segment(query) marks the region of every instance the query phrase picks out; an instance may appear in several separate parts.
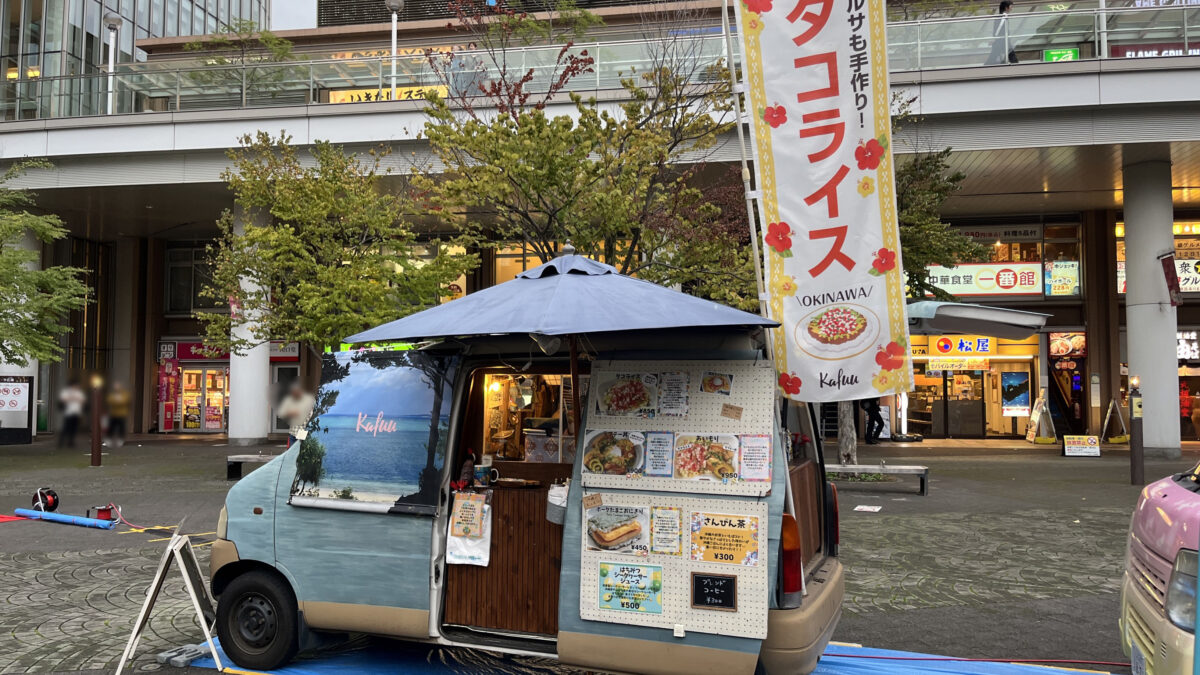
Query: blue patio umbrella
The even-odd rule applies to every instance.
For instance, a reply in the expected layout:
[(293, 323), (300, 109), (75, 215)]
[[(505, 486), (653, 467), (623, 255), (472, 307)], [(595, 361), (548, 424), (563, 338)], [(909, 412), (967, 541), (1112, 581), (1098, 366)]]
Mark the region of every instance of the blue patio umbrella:
[(575, 335), (591, 333), (697, 327), (777, 327), (778, 322), (621, 274), (613, 267), (573, 253), (574, 249), (568, 246), (561, 257), (518, 275), (515, 279), (348, 337), (346, 343), (401, 341), (445, 337), (529, 334), (544, 345), (543, 336), (569, 336), (573, 403), (578, 429), (578, 363)]
[(413, 340), (426, 338), (513, 334), (564, 336), (600, 332), (646, 330), (691, 327), (774, 327), (780, 325), (775, 321), (621, 274), (613, 267), (579, 255), (567, 254), (519, 275), (515, 279), (351, 336), (344, 341), (351, 343)]

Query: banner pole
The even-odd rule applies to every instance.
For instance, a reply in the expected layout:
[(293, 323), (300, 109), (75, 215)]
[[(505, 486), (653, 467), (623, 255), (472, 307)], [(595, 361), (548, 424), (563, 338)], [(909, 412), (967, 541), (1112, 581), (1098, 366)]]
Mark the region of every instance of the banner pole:
[[(733, 102), (741, 168), (741, 174), (745, 196), (756, 285), (761, 315), (770, 319), (768, 297), (766, 293), (762, 260), (759, 247), (759, 231), (757, 225), (755, 203), (752, 194), (751, 174), (746, 152), (745, 134), (742, 118), (742, 110), (729, 21), (729, 0), (723, 0), (722, 9), (722, 27), (725, 44), (727, 67), (730, 79), (731, 95)], [(773, 342), (769, 338), (766, 342), (767, 358), (773, 358)]]

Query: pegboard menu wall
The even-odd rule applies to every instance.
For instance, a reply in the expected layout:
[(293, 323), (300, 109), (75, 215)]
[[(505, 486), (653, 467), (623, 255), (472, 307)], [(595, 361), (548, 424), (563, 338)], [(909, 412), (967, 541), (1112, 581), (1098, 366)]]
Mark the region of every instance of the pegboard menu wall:
[[(645, 555), (593, 550), (587, 545), (588, 529), (586, 510), (584, 515), (580, 586), (580, 615), (584, 619), (673, 630), (678, 625), (686, 631), (762, 639), (767, 636), (769, 594), (767, 548), (768, 536), (767, 507), (765, 503), (700, 498), (631, 494), (585, 493), (585, 497), (599, 494), (605, 506), (645, 508), (670, 507), (680, 509), (682, 531), (682, 547), (679, 555), (652, 553)], [(692, 517), (698, 513), (756, 518), (759, 526), (757, 541), (757, 562), (752, 566), (736, 561), (729, 563), (696, 561), (692, 559)], [(606, 571), (617, 565), (661, 570), (661, 602), (647, 602), (649, 611), (602, 608), (606, 595), (600, 571), (602, 563), (609, 563)], [(692, 608), (692, 572), (737, 576), (737, 611)]]
[[(622, 432), (670, 432), (678, 438), (683, 435), (766, 435), (774, 439), (775, 372), (770, 361), (600, 361), (593, 363), (590, 381), (585, 438), (579, 447), (581, 453), (586, 453), (588, 434), (605, 431)], [(687, 373), (686, 415), (613, 414), (606, 409), (605, 397), (622, 375), (645, 374), (660, 378), (663, 373)], [(651, 476), (640, 473), (620, 476), (584, 471), (580, 474), (583, 487), (610, 489), (663, 491), (744, 496), (762, 496), (770, 492), (770, 480), (698, 480)], [(718, 377), (719, 388), (712, 386), (714, 375)], [(768, 449), (768, 458), (775, 454)]]

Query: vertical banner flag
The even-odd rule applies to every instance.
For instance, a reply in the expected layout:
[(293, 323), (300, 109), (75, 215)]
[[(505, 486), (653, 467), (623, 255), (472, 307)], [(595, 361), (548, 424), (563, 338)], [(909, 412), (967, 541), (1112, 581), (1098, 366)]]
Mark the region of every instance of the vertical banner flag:
[(890, 99), (886, 58), (884, 0), (739, 0), (738, 19), (754, 147), (764, 233), (765, 272), (771, 316), (782, 323), (774, 335), (779, 384), (789, 397), (807, 401), (852, 400), (910, 390), (912, 380), (890, 145)]

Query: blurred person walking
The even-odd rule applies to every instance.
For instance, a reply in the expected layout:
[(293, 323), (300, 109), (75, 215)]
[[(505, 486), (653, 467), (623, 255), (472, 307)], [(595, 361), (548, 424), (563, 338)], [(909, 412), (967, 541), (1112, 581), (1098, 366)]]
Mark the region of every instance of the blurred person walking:
[(289, 428), (288, 447), (297, 440), (303, 440), (307, 434), (305, 428), (315, 405), (315, 397), (307, 391), (297, 382), (292, 385), (287, 394), (280, 403), (277, 414), (288, 422)]
[(113, 383), (107, 393), (105, 402), (108, 414), (108, 439), (107, 444), (111, 447), (120, 447), (124, 444), (127, 431), (127, 420), (130, 408), (130, 394), (128, 390), (120, 381)]
[(67, 447), (74, 448), (75, 439), (86, 401), (86, 397), (77, 380), (71, 379), (59, 394), (59, 403), (63, 418), (58, 443), (58, 448)]

